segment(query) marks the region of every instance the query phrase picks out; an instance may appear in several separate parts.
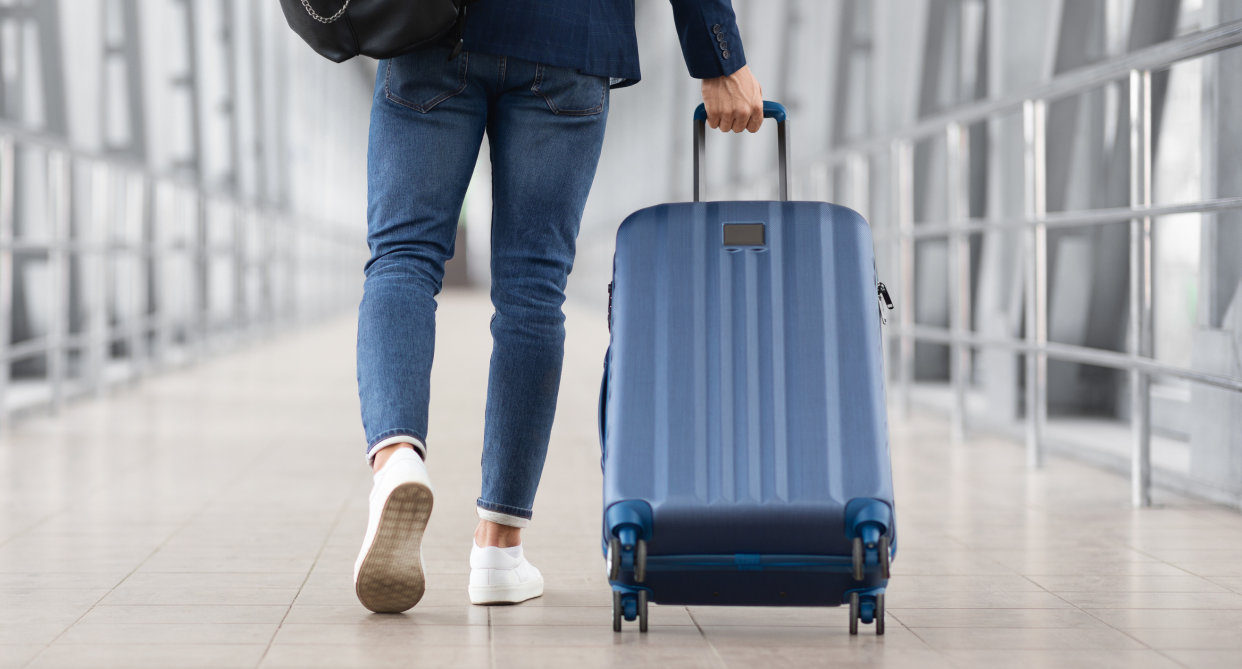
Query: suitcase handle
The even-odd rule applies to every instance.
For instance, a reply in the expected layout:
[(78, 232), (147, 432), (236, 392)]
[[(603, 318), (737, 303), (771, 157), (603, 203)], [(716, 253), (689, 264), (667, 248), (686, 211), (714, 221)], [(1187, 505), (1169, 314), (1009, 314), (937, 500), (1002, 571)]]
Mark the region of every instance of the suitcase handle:
[[(764, 118), (772, 118), (776, 120), (778, 127), (779, 192), (781, 201), (789, 201), (788, 176), (789, 169), (787, 112), (784, 106), (775, 102), (763, 101)], [(694, 112), (694, 202), (702, 202), (702, 192), (705, 186), (706, 174), (705, 142), (707, 113), (704, 104), (700, 104)]]

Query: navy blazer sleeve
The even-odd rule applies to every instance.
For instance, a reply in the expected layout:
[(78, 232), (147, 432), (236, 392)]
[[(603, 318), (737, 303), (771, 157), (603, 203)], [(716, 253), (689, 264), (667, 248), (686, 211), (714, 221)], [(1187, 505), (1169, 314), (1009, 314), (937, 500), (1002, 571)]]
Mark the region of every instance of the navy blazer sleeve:
[(687, 66), (691, 76), (700, 79), (714, 78), (731, 74), (746, 64), (741, 38), (731, 0), (671, 0), (676, 26)]

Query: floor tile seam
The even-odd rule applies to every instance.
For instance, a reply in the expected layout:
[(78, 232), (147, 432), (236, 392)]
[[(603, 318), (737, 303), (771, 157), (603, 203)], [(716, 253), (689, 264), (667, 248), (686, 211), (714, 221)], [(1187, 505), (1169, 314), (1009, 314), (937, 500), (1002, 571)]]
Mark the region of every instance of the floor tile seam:
[(1181, 667), (1188, 669), (1193, 669), (1191, 665), (1180, 661), (1170, 655), (1168, 651), (1174, 651), (1178, 649), (1165, 649), (1151, 648), (1151, 650), (1160, 656)]
[[(125, 468), (122, 474), (104, 481), (100, 481), (86, 490), (84, 494), (89, 495), (108, 487), (134, 473), (141, 470), (145, 463), (142, 458), (136, 457), (131, 467)], [(73, 504), (69, 502), (51, 512), (46, 516), (13, 535), (0, 542), (0, 547), (25, 534), (37, 527), (47, 522), (52, 518), (68, 509)], [(180, 531), (184, 526), (179, 526), (173, 533)], [(86, 398), (84, 402), (90, 402), (93, 398)], [(267, 454), (260, 454), (258, 458), (263, 457)]]
[(1237, 514), (1240, 509), (1223, 505), (1209, 504), (1205, 506), (1190, 506), (1179, 509), (1197, 518), (1217, 526), (1236, 530), (1236, 526), (1225, 522), (1209, 515), (1203, 515), (1202, 511), (1223, 509), (1231, 512)]
[[(0, 548), (30, 532), (36, 528), (46, 523), (56, 516), (64, 512), (72, 506), (72, 502), (67, 502), (28, 526), (0, 542)], [(84, 495), (90, 495), (133, 473), (142, 467), (140, 459), (136, 458), (137, 462), (131, 468), (125, 469), (124, 473), (107, 481), (100, 481), (85, 491)]]
[(488, 650), (489, 660), (489, 666), (493, 669), (498, 669), (497, 664), (496, 643), (495, 634), (493, 633), (492, 612), (492, 607), (486, 607), (487, 617)]
[[(986, 627), (920, 625), (915, 626), (904, 626), (913, 633), (917, 630), (950, 630), (973, 629), (1004, 630), (1021, 630), (1025, 631), (1034, 630), (1064, 631), (1073, 630), (1091, 630), (1098, 631), (1105, 628), (1098, 628), (1075, 626), (1047, 625), (1032, 626), (1026, 625), (1002, 626), (992, 626)], [(1163, 628), (1138, 628), (1141, 629), (1165, 629)]]
[(1200, 578), (1206, 578), (1204, 577), (1193, 573), (1175, 564), (1157, 557), (1141, 549), (1133, 547), (1127, 544), (1122, 544), (1128, 549), (1145, 556), (1156, 562), (1163, 564), (1178, 570), (1189, 576), (1194, 576)]
[(924, 639), (915, 632), (912, 628), (906, 627), (924, 646), (928, 650), (934, 653), (944, 661), (947, 665), (955, 667), (964, 667), (965, 665), (955, 661), (949, 653), (949, 649), (942, 649), (933, 647)]
[(1167, 590), (1072, 590), (1059, 589), (1047, 591), (1054, 594), (1058, 593), (1070, 595), (1085, 594), (1124, 595), (1149, 594), (1186, 595), (1219, 595), (1242, 594), (1232, 590), (1225, 586), (1208, 581), (1212, 584), (1224, 589), (1224, 591), (1201, 590), (1197, 591)]
[[(1113, 610), (1136, 611), (1172, 611), (1221, 612), (1242, 612), (1242, 607), (1234, 608), (1214, 608), (1192, 607), (1157, 607), (1147, 606), (1143, 607), (1094, 606), (1085, 608), (1078, 607), (1085, 612), (1089, 610)], [(1223, 593), (1156, 593), (1159, 594), (1225, 594)]]
[(724, 660), (720, 652), (706, 635), (704, 630), (695, 617), (689, 606), (683, 608), (694, 624), (701, 637), (708, 646), (713, 656), (718, 667), (727, 669), (728, 665)]
[(1054, 595), (1063, 600), (1060, 596), (1033, 580), (1031, 576), (1026, 574), (1019, 574), (1020, 578), (1040, 589), (1034, 592), (1043, 592)]
[(105, 609), (114, 608), (133, 608), (137, 607), (146, 608), (224, 608), (277, 607), (289, 608), (292, 605), (276, 604), (227, 604), (211, 603), (171, 604), (155, 603), (149, 604), (138, 603), (134, 604), (97, 604), (92, 606), (92, 609), (97, 608)]
[(28, 666), (59, 641), (64, 635), (97, 607), (101, 601), (109, 596), (139, 569), (144, 564), (175, 536), (177, 532), (184, 528), (194, 516), (186, 521), (171, 532), (168, 537), (156, 547), (118, 582), (101, 597), (58, 634), (23, 666)]
[(1113, 630), (1138, 644), (1144, 649), (1155, 652), (1161, 656), (1172, 661), (1179, 666), (1186, 666), (1181, 663), (1177, 662), (1163, 653), (1137, 638), (1127, 630), (1116, 627), (1099, 617), (1095, 615), (1088, 609), (1084, 608), (1066, 600), (1055, 593), (1051, 593), (1067, 603), (1075, 609), (1087, 615), (1103, 624), (1109, 629)]
[[(1237, 594), (1242, 594), (1242, 587), (1233, 587), (1220, 583), (1212, 579), (1225, 578), (1235, 578), (1237, 577), (1220, 576), (1198, 576), (1201, 578), (1219, 587), (1225, 588), (1228, 591)], [(1242, 583), (1241, 579), (1238, 583)]]
[(906, 629), (909, 632), (923, 644), (926, 649), (934, 652), (946, 660), (947, 663), (953, 664), (952, 662), (945, 653), (946, 649), (942, 649), (934, 647), (913, 628), (901, 622), (899, 618), (894, 618), (902, 628)]
[(336, 516), (327, 531), (317, 553), (305, 575), (292, 602), (287, 606), (279, 624), (273, 632), (264, 649), (255, 667), (262, 666), (276, 639), (284, 625), (289, 615), (314, 571), (333, 534), (350, 506), (352, 500), (363, 479), (358, 477), (353, 485), (348, 487), (345, 498), (338, 511)]
[[(1059, 593), (1051, 591), (1033, 580), (1030, 575), (1024, 574), (1018, 574), (1024, 579), (1039, 588), (1043, 592), (1047, 593), (1062, 601), (1074, 609), (1080, 611), (1103, 624), (1108, 628), (1116, 631), (1133, 640), (1145, 648), (1152, 649), (1148, 645), (1119, 629), (1113, 626), (1086, 610), (1063, 597)], [(1135, 550), (1141, 554), (1147, 555), (1130, 547), (1125, 547), (1131, 550)], [(1154, 556), (1147, 556), (1155, 559)]]
[[(197, 571), (167, 571), (149, 570), (143, 573), (152, 574), (171, 574), (194, 575), (204, 574), (219, 575), (242, 575), (265, 574), (295, 574), (302, 575), (304, 572), (300, 570), (296, 571)], [(24, 572), (7, 572), (10, 573), (26, 573)]]
[[(183, 530), (206, 511), (212, 503), (227, 492), (229, 488), (237, 483), (253, 466), (259, 460), (271, 454), (263, 453), (246, 463), (232, 479), (224, 484), (218, 492), (205, 502), (201, 508), (181, 523), (156, 547), (103, 596), (88, 608), (82, 615), (78, 617), (27, 663), (26, 667), (37, 659), (98, 606), (100, 602), (114, 592), (175, 537), (179, 532)], [(140, 464), (135, 470), (141, 469)]]
[[(1044, 466), (1038, 471), (1047, 471), (1048, 463), (1055, 460), (1065, 464), (1081, 468), (1090, 473), (1110, 476), (1125, 480), (1127, 475), (1095, 466), (1062, 452), (1050, 451), (1044, 447), (1043, 451)], [(973, 428), (997, 438), (997, 442), (1007, 444), (1020, 449), (1026, 447), (1020, 439), (1015, 439), (1012, 434), (991, 429), (986, 425)], [(1050, 512), (1052, 508), (1047, 504), (1029, 503), (1022, 504), (1025, 508), (1037, 510), (1041, 512)], [(1188, 498), (1192, 503), (1204, 501), (1193, 498)], [(1156, 488), (1167, 491), (1157, 484)], [(943, 415), (938, 415), (937, 418), (943, 419)]]

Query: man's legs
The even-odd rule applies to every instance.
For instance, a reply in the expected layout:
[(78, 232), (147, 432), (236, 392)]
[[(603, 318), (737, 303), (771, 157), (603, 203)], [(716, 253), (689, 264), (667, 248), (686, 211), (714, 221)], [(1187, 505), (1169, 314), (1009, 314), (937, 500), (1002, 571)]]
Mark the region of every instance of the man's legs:
[(550, 68), (519, 60), (506, 59), (500, 93), (490, 107), (488, 129), (493, 170), (492, 300), (496, 310), (492, 320), (493, 346), (486, 413), (482, 494), (477, 503), (480, 519), (471, 556), (470, 598), (473, 603), (515, 603), (543, 594), (542, 575), (524, 559), (519, 530), (528, 523), (547, 451), (559, 387), (565, 334), (561, 309), (567, 277), (572, 267), (577, 231), (599, 157), (607, 114), (608, 80), (561, 68)]
[(404, 611), (420, 601), (425, 585), (419, 546), (434, 499), (424, 463), (430, 376), (434, 347), (435, 296), (441, 288), (445, 261), (452, 256), (459, 210), (475, 164), (487, 115), (488, 83), (467, 81), (468, 68), (497, 70), (497, 59), (467, 54), (448, 62), (446, 49), (433, 49), (381, 62), (372, 111), (368, 167), (368, 241), (373, 255), (367, 266), (358, 330), (358, 384), (369, 457), (375, 456), (375, 484), (371, 494), (369, 523), (355, 568), (356, 592), (361, 602), (373, 611)]
[(360, 600), (374, 610), (403, 610), (417, 603), (424, 589), (418, 547), (431, 503), (430, 484), (421, 460), (406, 445), (424, 452), (434, 327), (435, 296), (443, 276), (443, 263), (452, 254), (453, 232), (486, 118), (491, 141), (494, 172), (493, 266), (494, 342), (485, 433), (483, 494), (478, 501), (481, 520), (471, 558), (471, 600), (477, 603), (520, 601), (542, 593), (542, 577), (522, 556), (518, 531), (529, 519), (548, 444), (563, 358), (563, 290), (573, 260), (574, 241), (601, 148), (607, 104), (607, 80), (559, 68), (544, 68), (528, 62), (464, 53), (459, 78), (433, 49), (382, 64), (373, 109), (370, 166), (369, 240), (372, 249), (359, 325), (359, 386), (369, 451), (377, 471), (369, 527), (355, 572)]
[[(466, 84), (466, 64), (473, 56), (476, 70), (489, 57), (466, 54), (449, 63), (439, 48), (381, 62), (372, 112), (368, 166), (368, 242), (373, 256), (368, 263), (358, 331), (358, 378), (363, 422), (370, 454), (386, 442), (404, 437), (425, 444), (431, 366), (434, 348), (435, 295), (440, 291), (445, 261), (452, 256), (459, 213), (478, 154), (486, 119), (487, 92)], [(460, 88), (460, 92), (435, 102), (439, 98)]]
[(574, 259), (576, 235), (600, 155), (607, 114), (608, 79), (509, 58), (505, 84), (489, 115), (488, 130), (493, 168), (492, 299), (496, 310), (491, 327), (494, 341), (487, 398), (482, 494), (477, 503), (483, 519), (519, 528), (529, 521), (547, 450), (559, 388), (564, 344), (563, 290)]

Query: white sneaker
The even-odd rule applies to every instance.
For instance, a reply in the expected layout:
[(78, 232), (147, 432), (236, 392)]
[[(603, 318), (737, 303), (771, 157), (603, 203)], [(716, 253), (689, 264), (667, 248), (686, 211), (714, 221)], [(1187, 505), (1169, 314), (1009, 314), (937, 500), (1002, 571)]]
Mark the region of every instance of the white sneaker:
[(425, 579), (420, 543), (433, 506), (433, 492), (426, 467), (419, 455), (411, 449), (398, 449), (375, 476), (371, 494), (368, 526), (354, 570), (356, 593), (364, 607), (376, 612), (402, 612), (417, 604), (425, 592)]
[(541, 573), (525, 559), (521, 546), (505, 549), (494, 547), (481, 548), (474, 543), (470, 557), (471, 574), (469, 584), (469, 593), (472, 604), (513, 604), (522, 602), (542, 595), (544, 582)]

